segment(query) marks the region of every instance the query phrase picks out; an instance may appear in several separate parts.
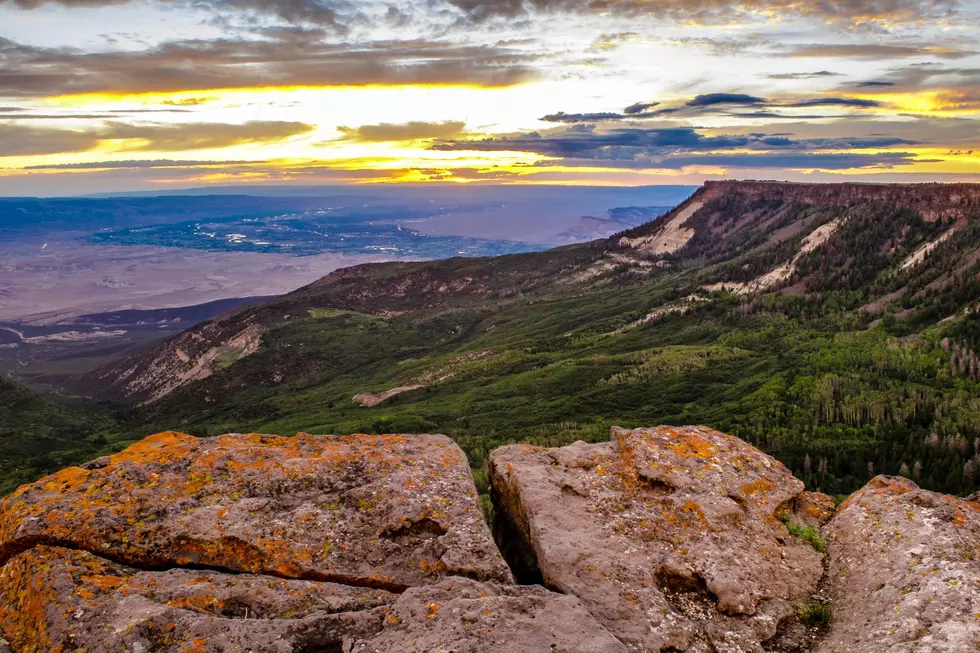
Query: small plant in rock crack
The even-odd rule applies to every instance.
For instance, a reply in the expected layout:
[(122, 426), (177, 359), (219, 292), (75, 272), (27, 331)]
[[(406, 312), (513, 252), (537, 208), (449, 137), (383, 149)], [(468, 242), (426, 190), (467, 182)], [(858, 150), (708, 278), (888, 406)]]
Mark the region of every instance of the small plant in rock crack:
[(800, 621), (808, 626), (815, 627), (828, 625), (832, 618), (832, 609), (830, 605), (817, 601), (809, 601), (811, 602), (794, 604), (793, 607)]
[(791, 522), (788, 516), (783, 515), (779, 517), (783, 521), (791, 535), (810, 543), (816, 551), (823, 553), (826, 549), (826, 543), (816, 528), (810, 525), (805, 526)]

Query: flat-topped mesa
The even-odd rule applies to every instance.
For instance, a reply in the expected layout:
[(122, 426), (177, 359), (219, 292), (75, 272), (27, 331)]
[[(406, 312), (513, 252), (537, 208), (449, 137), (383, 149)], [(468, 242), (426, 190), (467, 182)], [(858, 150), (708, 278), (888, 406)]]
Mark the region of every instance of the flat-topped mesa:
[(40, 544), (85, 550), (120, 563), (151, 570), (185, 566), (334, 582), (399, 591), (454, 575), (510, 583), (512, 578), (483, 521), (476, 490), (465, 455), (448, 437), (439, 435), (273, 436), (235, 434), (203, 439), (169, 431), (149, 437), (122, 452), (82, 467), (69, 468), (20, 489), (0, 503), (0, 565), (18, 553)]
[(555, 450), (513, 444), (490, 454), (490, 474), (498, 515), (510, 522), (498, 530), (498, 541), (523, 540), (524, 550), (511, 546), (505, 552), (517, 569), (536, 566), (545, 585), (580, 598), (593, 615), (633, 651), (762, 651), (761, 642), (774, 638), (779, 622), (793, 614), (791, 604), (812, 596), (822, 575), (822, 555), (810, 544), (790, 535), (780, 518), (802, 522), (793, 512), (799, 508), (810, 520), (830, 517), (826, 497), (803, 492), (804, 486), (782, 464), (734, 437), (700, 427), (662, 428), (630, 430), (613, 429), (610, 443), (578, 443)]
[(748, 199), (764, 200), (769, 202), (788, 201), (826, 206), (848, 206), (871, 203), (919, 211), (925, 220), (956, 219), (969, 215), (975, 215), (980, 205), (980, 184), (950, 184), (928, 183), (903, 184), (827, 183), (794, 183), (790, 182), (721, 180), (723, 181), (706, 181), (703, 187), (695, 195), (704, 195), (704, 201), (709, 201), (729, 193), (737, 193)]
[(829, 572), (835, 614), (826, 638), (814, 649), (815, 653), (846, 651), (853, 653), (875, 653), (882, 651), (928, 653), (980, 651), (980, 504), (924, 490), (909, 479), (881, 475), (850, 497), (823, 531), (828, 536)]

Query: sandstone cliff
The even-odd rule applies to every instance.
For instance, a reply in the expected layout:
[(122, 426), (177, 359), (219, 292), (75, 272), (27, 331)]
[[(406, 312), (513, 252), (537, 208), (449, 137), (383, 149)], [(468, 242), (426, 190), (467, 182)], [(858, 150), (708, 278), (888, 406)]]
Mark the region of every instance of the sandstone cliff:
[(0, 505), (0, 653), (73, 652), (212, 653), (243, 650), (281, 652), (617, 652), (966, 652), (980, 648), (980, 504), (921, 490), (905, 478), (878, 477), (836, 509), (830, 497), (810, 492), (780, 463), (736, 438), (707, 428), (613, 429), (611, 441), (549, 449), (516, 444), (493, 451), (489, 462), (496, 512), (494, 539), (482, 518), (466, 457), (448, 437), (431, 435), (296, 436), (232, 435), (201, 439), (177, 433), (158, 433), (118, 454), (24, 485)]

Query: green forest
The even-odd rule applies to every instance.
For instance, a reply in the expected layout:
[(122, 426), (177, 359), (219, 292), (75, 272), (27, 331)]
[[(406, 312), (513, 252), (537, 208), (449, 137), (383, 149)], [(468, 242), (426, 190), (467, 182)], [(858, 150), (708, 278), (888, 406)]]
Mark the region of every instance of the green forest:
[[(914, 251), (951, 229), (953, 220), (926, 220), (914, 209), (879, 204), (819, 206), (728, 193), (708, 203), (691, 219), (697, 235), (657, 265), (632, 262), (597, 267), (597, 262), (624, 260), (619, 238), (539, 253), (494, 258), (370, 266), (358, 277), (339, 283), (312, 286), (231, 318), (265, 324), (260, 350), (141, 408), (110, 403), (84, 408), (89, 431), (66, 445), (54, 443), (45, 451), (23, 450), (0, 487), (3, 492), (27, 478), (120, 447), (158, 430), (175, 429), (202, 436), (231, 432), (298, 433), (348, 433), (441, 432), (452, 436), (467, 452), (482, 493), (487, 491), (484, 458), (496, 447), (517, 441), (549, 446), (608, 439), (610, 427), (700, 424), (739, 436), (785, 463), (809, 488), (837, 495), (853, 492), (877, 474), (904, 475), (929, 489), (963, 495), (980, 490), (980, 318), (975, 311), (980, 294), (980, 222), (964, 221), (917, 265), (902, 265)], [(739, 294), (703, 288), (709, 283), (747, 281), (791, 259), (811, 230), (839, 219), (840, 227), (826, 243), (797, 258), (791, 278), (766, 291)], [(446, 284), (470, 278), (465, 292), (392, 295), (391, 287), (416, 276)], [(353, 396), (411, 387), (373, 406), (361, 406)], [(775, 216), (767, 222), (742, 220), (744, 215)], [(621, 235), (649, 233), (650, 225)]]

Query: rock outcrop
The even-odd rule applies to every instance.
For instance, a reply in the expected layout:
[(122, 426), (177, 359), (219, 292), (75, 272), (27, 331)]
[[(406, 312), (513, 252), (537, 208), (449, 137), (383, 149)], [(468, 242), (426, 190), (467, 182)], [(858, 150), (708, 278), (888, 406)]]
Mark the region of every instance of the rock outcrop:
[(201, 653), (247, 650), (271, 653), (352, 651), (363, 652), (428, 652), (442, 648), (464, 653), (525, 650), (624, 653), (622, 645), (595, 622), (577, 599), (534, 588), (494, 585), (463, 578), (449, 578), (436, 585), (410, 589), (401, 595), (325, 582), (280, 579), (268, 576), (192, 570), (141, 571), (111, 562), (87, 552), (40, 546), (15, 556), (0, 572), (0, 625), (17, 651), (143, 651)]
[(761, 643), (775, 637), (779, 622), (793, 615), (792, 603), (813, 595), (822, 576), (822, 555), (810, 544), (791, 535), (778, 517), (792, 518), (797, 502), (820, 505), (782, 464), (732, 436), (701, 428), (614, 429), (610, 443), (574, 445), (550, 450), (523, 445), (506, 446), (492, 453), (488, 464), (499, 513), (510, 520), (510, 529), (498, 530), (499, 539), (517, 538), (525, 544), (523, 552), (508, 548), (508, 556), (533, 573), (535, 565), (545, 586), (580, 598), (593, 615), (633, 651), (763, 651)]
[(466, 456), (448, 437), (427, 435), (297, 436), (228, 435), (202, 439), (170, 432), (151, 436), (123, 452), (79, 468), (69, 468), (14, 493), (0, 505), (0, 562), (29, 547), (42, 544), (93, 551), (104, 557), (144, 568), (194, 565), (219, 570), (328, 581), (398, 591), (453, 575), (510, 583), (511, 574), (486, 530)]
[(595, 621), (578, 599), (537, 588), (516, 586), (484, 523), (464, 453), (445, 436), (296, 436), (229, 435), (204, 439), (164, 432), (82, 468), (70, 468), (18, 490), (0, 506), (0, 652), (31, 653), (54, 651), (192, 653), (247, 651), (312, 653), (451, 650), (460, 653), (530, 650), (625, 653), (622, 643)]
[(701, 427), (613, 430), (610, 442), (549, 449), (516, 444), (495, 450), (488, 461), (496, 511), (495, 536), (520, 583), (516, 585), (482, 518), (466, 457), (448, 437), (431, 435), (296, 436), (232, 435), (200, 439), (172, 432), (152, 436), (118, 454), (65, 470), (22, 488), (0, 503), (0, 653), (221, 653), (245, 651), (276, 653), (502, 652), (607, 653), (955, 653), (980, 650), (980, 504), (922, 490), (908, 479), (879, 476), (837, 508), (828, 496), (808, 491), (783, 465), (737, 438)]
[(828, 635), (814, 651), (825, 653), (844, 651), (851, 653), (905, 652), (928, 653), (980, 651), (980, 504), (923, 490), (908, 479), (881, 475), (850, 497), (824, 531), (828, 537), (834, 617)]

